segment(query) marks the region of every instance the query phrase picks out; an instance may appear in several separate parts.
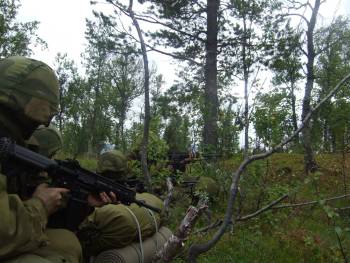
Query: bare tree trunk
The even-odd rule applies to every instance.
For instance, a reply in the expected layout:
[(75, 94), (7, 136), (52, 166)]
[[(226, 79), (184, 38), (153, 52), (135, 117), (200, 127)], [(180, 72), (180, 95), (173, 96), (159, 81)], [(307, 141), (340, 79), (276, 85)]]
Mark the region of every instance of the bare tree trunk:
[(249, 68), (247, 64), (247, 32), (246, 17), (244, 13), (243, 16), (243, 32), (242, 55), (243, 72), (244, 84), (244, 99), (245, 103), (244, 114), (244, 158), (248, 158), (249, 144), (249, 115), (248, 88), (249, 72)]
[[(291, 100), (292, 116), (293, 131), (295, 132), (298, 128), (297, 120), (296, 107), (296, 97), (294, 93), (295, 93), (295, 84), (293, 81), (291, 84), (291, 89), (290, 96)], [(299, 135), (297, 135), (295, 139), (296, 145), (299, 145)]]
[(236, 222), (232, 220), (233, 208), (236, 200), (240, 179), (243, 172), (249, 164), (257, 160), (260, 160), (266, 158), (285, 146), (293, 140), (298, 133), (302, 131), (306, 124), (311, 118), (313, 113), (317, 110), (328, 100), (345, 84), (349, 85), (348, 82), (350, 82), (350, 74), (349, 74), (341, 80), (315, 107), (308, 112), (297, 131), (292, 135), (288, 138), (283, 141), (278, 145), (274, 147), (265, 153), (258, 154), (250, 156), (244, 160), (233, 174), (232, 177), (232, 181), (230, 189), (230, 195), (227, 203), (226, 212), (223, 220), (219, 230), (215, 233), (211, 239), (205, 243), (199, 244), (194, 244), (190, 247), (189, 254), (190, 262), (196, 262), (197, 257), (201, 254), (209, 250), (216, 245), (216, 243), (220, 240), (226, 229), (229, 224), (232, 224), (232, 228)]
[(140, 27), (136, 18), (135, 17), (132, 9), (133, 5), (133, 0), (130, 0), (129, 3), (128, 12), (130, 16), (137, 31), (140, 42), (142, 52), (144, 67), (144, 76), (145, 80), (144, 81), (145, 103), (145, 108), (143, 136), (142, 144), (141, 149), (141, 164), (143, 175), (145, 179), (146, 184), (148, 192), (152, 192), (152, 187), (150, 175), (148, 170), (147, 159), (147, 153), (149, 136), (150, 116), (150, 112), (149, 89), (149, 74), (148, 59), (147, 54), (146, 47)]
[(344, 192), (346, 195), (347, 191), (347, 187), (346, 172), (346, 143), (347, 127), (346, 127), (343, 135), (342, 152), (342, 172), (343, 180)]
[(212, 151), (216, 151), (217, 145), (217, 132), (218, 106), (217, 83), (217, 45), (218, 23), (218, 12), (220, 1), (218, 0), (207, 0), (207, 30), (206, 53), (205, 78), (205, 92), (204, 119), (204, 144), (207, 150)]
[[(307, 41), (307, 62), (306, 66), (307, 72), (307, 80), (306, 82), (302, 108), (302, 121), (305, 117), (311, 109), (311, 90), (312, 92), (315, 77), (314, 74), (314, 61), (316, 54), (315, 55), (313, 35), (321, 0), (315, 0), (315, 3), (312, 9), (312, 13), (310, 21), (308, 21), (308, 28), (306, 33)], [(310, 122), (307, 122), (302, 132), (305, 155), (304, 154), (305, 169), (306, 175), (310, 172), (314, 172), (317, 168), (317, 164), (314, 158), (311, 141), (311, 129)]]

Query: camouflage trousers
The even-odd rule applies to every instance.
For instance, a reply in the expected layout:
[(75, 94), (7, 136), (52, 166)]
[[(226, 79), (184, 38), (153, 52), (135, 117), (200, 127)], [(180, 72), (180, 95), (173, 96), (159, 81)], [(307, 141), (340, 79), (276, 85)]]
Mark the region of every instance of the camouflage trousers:
[(82, 263), (82, 250), (79, 242), (75, 234), (70, 231), (63, 229), (47, 229), (46, 233), (50, 241), (48, 245), (30, 253), (21, 255), (9, 260), (3, 262), (5, 263)]

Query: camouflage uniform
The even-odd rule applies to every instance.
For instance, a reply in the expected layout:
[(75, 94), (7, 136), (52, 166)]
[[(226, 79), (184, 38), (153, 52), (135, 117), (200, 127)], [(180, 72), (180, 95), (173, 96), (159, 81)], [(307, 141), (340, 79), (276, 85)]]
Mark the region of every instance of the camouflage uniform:
[[(78, 235), (83, 245), (85, 251), (93, 256), (108, 249), (112, 249), (126, 247), (133, 242), (138, 240), (140, 234), (143, 240), (153, 235), (159, 229), (162, 222), (161, 214), (150, 212), (146, 209), (135, 204), (128, 206), (121, 204), (116, 205), (110, 204), (97, 209), (80, 225), (80, 229)], [(102, 176), (106, 176), (120, 183), (124, 182), (128, 179), (127, 172), (127, 160), (123, 153), (115, 150), (102, 153), (98, 159), (97, 170)], [(148, 204), (163, 210), (164, 206), (162, 200), (151, 194), (146, 193), (137, 194), (136, 198), (144, 201)]]
[(98, 173), (111, 179), (113, 179), (119, 181), (123, 181), (127, 180), (127, 160), (125, 156), (121, 151), (115, 150), (110, 150), (112, 151), (105, 152), (101, 154), (98, 160), (97, 167), (97, 173)]
[(35, 150), (39, 153), (49, 158), (52, 158), (62, 147), (62, 139), (60, 134), (55, 127), (51, 125), (47, 127), (43, 125), (40, 125), (34, 132), (30, 138), (27, 142), (27, 145), (31, 148)]
[[(16, 193), (9, 194), (7, 188), (7, 177), (0, 173), (0, 209), (1, 213), (0, 228), (0, 262), (77, 262), (81, 261), (81, 249), (73, 233), (66, 230), (46, 230), (48, 215), (42, 201), (37, 198), (32, 198), (22, 201)], [(40, 61), (17, 56), (4, 59), (0, 61), (0, 137), (9, 137), (24, 146), (24, 141), (31, 135), (36, 127), (41, 124), (48, 124), (57, 111), (58, 103), (58, 81), (52, 69)], [(65, 244), (60, 243), (61, 237)], [(68, 250), (67, 244), (72, 245)]]

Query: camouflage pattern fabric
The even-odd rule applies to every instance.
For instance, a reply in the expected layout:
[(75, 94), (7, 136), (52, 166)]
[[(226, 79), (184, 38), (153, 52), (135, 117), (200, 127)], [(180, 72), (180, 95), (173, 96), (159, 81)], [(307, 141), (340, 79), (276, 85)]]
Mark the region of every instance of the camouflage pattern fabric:
[(67, 230), (63, 229), (47, 229), (46, 233), (50, 242), (44, 247), (35, 251), (4, 261), (4, 263), (78, 263), (82, 262), (82, 252), (81, 247), (77, 238), (73, 233)]
[[(130, 212), (129, 208), (136, 217), (140, 226), (142, 238), (148, 237), (154, 234), (161, 224), (162, 219), (161, 216), (163, 214), (154, 213), (155, 219), (152, 216), (148, 210), (135, 204), (127, 206), (121, 204), (115, 205), (106, 205), (100, 208), (96, 208), (94, 212), (81, 224), (78, 236), (83, 246), (84, 251), (87, 251), (91, 255), (96, 255), (102, 251), (109, 249), (125, 247), (138, 239), (138, 228), (133, 216)], [(164, 210), (163, 202), (155, 196), (148, 193), (144, 193), (140, 194), (137, 194), (137, 199), (143, 200), (148, 204), (158, 208)], [(157, 224), (157, 227), (155, 225), (155, 220)]]
[[(1, 213), (0, 234), (0, 262), (68, 262), (75, 263), (80, 262), (80, 246), (78, 242), (74, 242), (74, 236), (71, 232), (69, 239), (66, 232), (56, 232), (52, 235), (46, 229), (48, 217), (47, 212), (41, 200), (37, 198), (30, 198), (25, 201), (21, 200), (17, 193), (9, 194), (7, 187), (7, 177), (0, 173), (0, 209)], [(59, 86), (58, 81), (52, 69), (42, 62), (24, 57), (12, 57), (0, 60), (0, 106), (2, 106), (0, 113), (0, 133), (4, 136), (19, 139), (22, 143), (25, 138), (20, 136), (25, 134), (23, 128), (27, 124), (32, 128), (40, 124), (48, 124), (53, 116), (57, 111), (59, 95)], [(46, 259), (37, 252), (51, 251)], [(63, 253), (64, 245), (68, 245), (73, 245)]]
[(55, 127), (51, 125), (47, 127), (43, 125), (40, 125), (34, 132), (29, 140), (27, 141), (27, 145), (32, 146), (36, 146), (39, 153), (49, 158), (52, 158), (62, 147), (62, 139), (60, 134)]
[(126, 180), (127, 178), (126, 172), (127, 170), (127, 160), (124, 154), (120, 151), (116, 150), (112, 150), (112, 151), (105, 152), (99, 156), (98, 162), (97, 165), (97, 172), (105, 176), (109, 177), (118, 181)]
[(55, 74), (51, 68), (42, 62), (36, 60), (18, 56), (14, 56), (0, 60), (0, 104), (15, 112), (22, 111), (28, 118), (41, 124), (48, 124), (51, 119), (58, 111), (59, 91), (59, 86), (57, 78)]
[(209, 177), (201, 176), (203, 177), (199, 177), (198, 181), (195, 188), (196, 192), (200, 192), (208, 194), (208, 195), (211, 199), (215, 199), (218, 195), (220, 190), (220, 188), (213, 178)]

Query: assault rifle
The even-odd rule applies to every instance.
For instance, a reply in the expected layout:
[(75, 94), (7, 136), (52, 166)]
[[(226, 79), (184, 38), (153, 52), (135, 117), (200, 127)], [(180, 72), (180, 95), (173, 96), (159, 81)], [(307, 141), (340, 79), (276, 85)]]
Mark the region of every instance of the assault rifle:
[(118, 201), (125, 205), (129, 205), (134, 203), (160, 213), (159, 209), (149, 205), (144, 201), (136, 199), (136, 192), (121, 184), (117, 183), (110, 179), (99, 175), (91, 171), (82, 168), (78, 162), (74, 160), (52, 160), (44, 156), (34, 152), (16, 144), (8, 138), (2, 137), (0, 140), (0, 159), (3, 170), (7, 165), (9, 172), (12, 166), (21, 171), (33, 170), (37, 172), (46, 171), (52, 181), (51, 186), (66, 188), (70, 190), (70, 200), (87, 205), (87, 198), (89, 194), (97, 194), (103, 192), (107, 193), (112, 192), (116, 194)]

